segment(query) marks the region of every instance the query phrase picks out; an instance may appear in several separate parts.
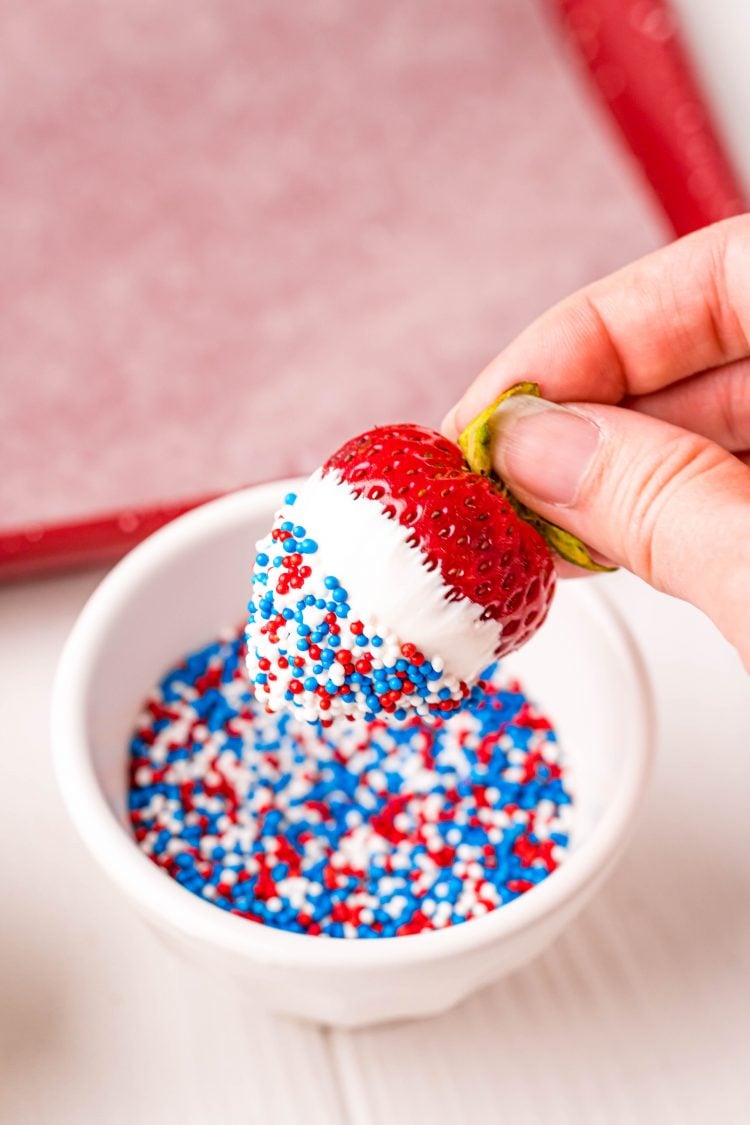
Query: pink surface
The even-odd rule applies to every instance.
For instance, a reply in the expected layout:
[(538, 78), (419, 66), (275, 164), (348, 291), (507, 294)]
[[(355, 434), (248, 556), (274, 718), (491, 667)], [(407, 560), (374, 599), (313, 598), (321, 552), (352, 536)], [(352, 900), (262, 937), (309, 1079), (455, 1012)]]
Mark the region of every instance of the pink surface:
[(590, 104), (541, 8), (528, 0), (410, 0), (410, 4), (336, 0), (282, 7), (268, 0), (135, 0), (107, 6), (85, 0), (11, 0), (0, 8), (0, 104), (4, 157), (0, 165), (0, 420), (3, 471), (0, 477), (0, 526), (180, 498), (311, 467), (357, 429), (392, 419), (436, 423), (465, 383), (528, 319), (569, 290), (659, 243), (666, 231), (598, 107)]

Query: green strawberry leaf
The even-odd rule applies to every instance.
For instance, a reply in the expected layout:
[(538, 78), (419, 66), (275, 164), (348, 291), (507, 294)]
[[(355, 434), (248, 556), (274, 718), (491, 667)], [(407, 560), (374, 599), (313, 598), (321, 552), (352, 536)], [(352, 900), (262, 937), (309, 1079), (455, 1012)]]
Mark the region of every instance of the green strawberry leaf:
[(585, 569), (597, 572), (608, 572), (618, 569), (596, 563), (581, 540), (528, 508), (515, 497), (493, 469), (491, 456), (492, 436), (491, 420), (498, 406), (509, 397), (522, 394), (540, 397), (540, 387), (534, 382), (523, 382), (513, 386), (502, 394), (467, 426), (457, 440), (470, 469), (477, 474), (488, 477), (499, 491), (507, 498), (519, 516), (534, 527), (557, 554), (565, 560)]
[(491, 444), (492, 436), (490, 422), (498, 406), (509, 397), (522, 394), (540, 397), (540, 391), (538, 385), (532, 382), (521, 382), (504, 392), (486, 409), (477, 416), (465, 429), (458, 438), (458, 442), (467, 463), (473, 472), (497, 479), (492, 468), (491, 455)]

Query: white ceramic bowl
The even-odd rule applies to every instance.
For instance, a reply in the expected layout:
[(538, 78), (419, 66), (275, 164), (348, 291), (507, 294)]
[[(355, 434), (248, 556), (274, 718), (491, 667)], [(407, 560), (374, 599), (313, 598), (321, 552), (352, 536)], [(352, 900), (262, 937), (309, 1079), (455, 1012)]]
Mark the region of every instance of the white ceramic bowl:
[(300, 482), (286, 481), (251, 488), (209, 504), (173, 522), (136, 548), (105, 578), (80, 615), (61, 658), (54, 691), (52, 729), (57, 776), (71, 818), (98, 863), (138, 909), (190, 961), (221, 972), (271, 1010), (327, 1023), (348, 1026), (439, 1012), (541, 951), (579, 910), (607, 874), (627, 835), (644, 787), (652, 751), (652, 705), (643, 666), (624, 626), (591, 581), (561, 583), (548, 623), (522, 651), (506, 661), (555, 723), (569, 759), (576, 807), (571, 852), (559, 869), (531, 891), (496, 911), (453, 928), (406, 937), (369, 940), (326, 939), (278, 931), (223, 912), (185, 890), (150, 862), (135, 844), (126, 822), (126, 758), (131, 728), (143, 698), (165, 670), (186, 651), (212, 640), (220, 627), (243, 620), (255, 540), (267, 530), (283, 495)]

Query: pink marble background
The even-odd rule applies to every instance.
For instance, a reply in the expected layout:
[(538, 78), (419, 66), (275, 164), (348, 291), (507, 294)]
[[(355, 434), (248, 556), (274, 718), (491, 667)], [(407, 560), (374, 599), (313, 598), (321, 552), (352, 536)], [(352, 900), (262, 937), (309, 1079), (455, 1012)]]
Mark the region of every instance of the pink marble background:
[(136, 0), (106, 4), (88, 0), (9, 0), (0, 7), (0, 128), (0, 525), (6, 526), (182, 497), (309, 468), (351, 433), (375, 423), (407, 419), (436, 423), (469, 378), (530, 318), (567, 291), (659, 243), (667, 229), (609, 124), (589, 98), (542, 7), (532, 0), (327, 0), (282, 6), (272, 0)]

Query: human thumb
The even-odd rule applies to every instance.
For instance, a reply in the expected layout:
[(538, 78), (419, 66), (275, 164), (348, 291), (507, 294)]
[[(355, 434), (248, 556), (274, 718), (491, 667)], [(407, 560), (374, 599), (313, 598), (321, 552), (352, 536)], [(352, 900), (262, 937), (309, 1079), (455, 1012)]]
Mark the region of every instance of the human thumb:
[(750, 671), (750, 470), (741, 461), (703, 437), (626, 408), (591, 404), (562, 406), (528, 396), (509, 397), (496, 411), (491, 423), (493, 464), (512, 492), (530, 508), (578, 536), (596, 551), (624, 566), (663, 591), (688, 600), (707, 613), (738, 650)]

